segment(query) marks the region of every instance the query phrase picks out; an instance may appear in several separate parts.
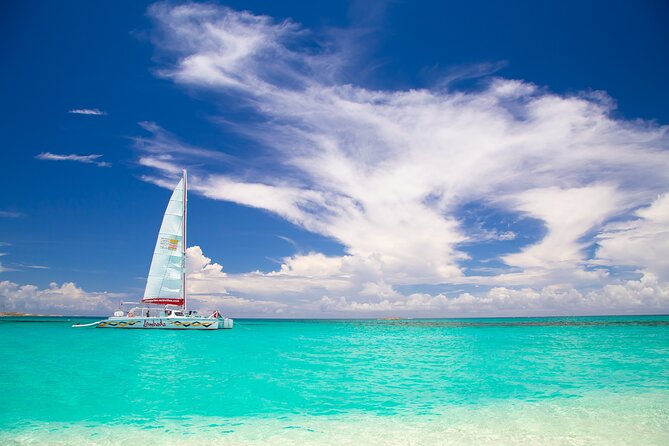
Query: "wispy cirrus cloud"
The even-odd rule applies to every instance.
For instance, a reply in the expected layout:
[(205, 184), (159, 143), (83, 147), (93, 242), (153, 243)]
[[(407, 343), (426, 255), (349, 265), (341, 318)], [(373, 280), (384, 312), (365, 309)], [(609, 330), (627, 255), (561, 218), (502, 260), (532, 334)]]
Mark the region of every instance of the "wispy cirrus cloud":
[[(0, 273), (10, 271), (16, 271), (16, 269), (9, 267), (5, 266), (1, 261), (0, 263)], [(0, 253), (0, 257), (3, 257), (7, 255), (7, 253)]]
[[(11, 269), (7, 269), (7, 267), (3, 266), (3, 265), (0, 261), (0, 273), (8, 271), (11, 271)], [(6, 242), (0, 242), (0, 246), (11, 246), (11, 244)], [(7, 254), (8, 253), (0, 252), (0, 257), (6, 256)]]
[(440, 69), (439, 65), (423, 69), (421, 73), (425, 79), (433, 84), (432, 88), (443, 89), (448, 88), (461, 81), (487, 77), (499, 71), (508, 65), (508, 61), (500, 61), (493, 63), (478, 63), (455, 66), (451, 66), (445, 69)]
[[(444, 88), (394, 91), (369, 89), (338, 81), (338, 76), (352, 65), (351, 55), (336, 46), (331, 46), (290, 20), (281, 21), (213, 5), (157, 3), (148, 10), (156, 24), (155, 45), (173, 59), (157, 72), (178, 84), (206, 92), (213, 101), (231, 97), (256, 114), (243, 134), (265, 148), (273, 169), (219, 174), (201, 166), (192, 173), (192, 190), (213, 199), (226, 200), (270, 211), (301, 227), (340, 242), (348, 254), (331, 258), (315, 252), (286, 258), (280, 270), (225, 278), (228, 288), (256, 292), (310, 290), (330, 299), (342, 292), (348, 302), (372, 302), (383, 294), (406, 300), (409, 295), (397, 292), (397, 287), (448, 284), (474, 284), (518, 291), (561, 285), (585, 298), (580, 286), (616, 286), (622, 283), (611, 271), (617, 265), (633, 265), (644, 275), (660, 269), (657, 256), (644, 256), (614, 248), (610, 240), (624, 235), (611, 227), (611, 221), (625, 219), (669, 190), (669, 128), (649, 122), (623, 120), (613, 117), (614, 101), (602, 92), (560, 95), (520, 80), (489, 78), (478, 90), (460, 91)], [(181, 166), (218, 153), (188, 146), (162, 130), (146, 141), (140, 162), (156, 172), (144, 179), (168, 187)], [(542, 234), (521, 244), (520, 230), (501, 225), (486, 228), (467, 226), (458, 210), (470, 204), (541, 223)], [(500, 264), (499, 274), (477, 275), (464, 264), (474, 260), (471, 245), (513, 242), (495, 258)], [(640, 221), (635, 224), (640, 236), (651, 237)], [(643, 248), (631, 242), (625, 245), (636, 251)], [(189, 150), (170, 150), (175, 145), (185, 145)], [(653, 235), (667, 241), (666, 235), (655, 231)]]
[(224, 153), (204, 149), (182, 142), (174, 135), (153, 122), (147, 121), (142, 121), (139, 124), (143, 129), (150, 133), (151, 137), (134, 137), (133, 141), (136, 148), (144, 152), (158, 155), (170, 159), (170, 154), (203, 158), (207, 158), (220, 161), (231, 161), (233, 157)]
[[(0, 217), (5, 218), (20, 218), (25, 217), (25, 214), (21, 212), (15, 211), (11, 211), (3, 210), (5, 211), (0, 211)], [(1, 247), (3, 245), (1, 244), (0, 244)]]
[(73, 114), (85, 115), (96, 116), (103, 116), (108, 115), (108, 113), (103, 111), (96, 108), (91, 109), (87, 108), (83, 108), (79, 109), (72, 109), (68, 111), (68, 113)]
[(83, 163), (88, 164), (93, 164), (99, 167), (110, 167), (113, 165), (111, 163), (98, 160), (104, 155), (98, 154), (81, 155), (73, 154), (69, 154), (65, 155), (61, 154), (56, 154), (49, 152), (43, 152), (35, 156), (35, 159), (41, 160), (54, 161), (71, 161)]

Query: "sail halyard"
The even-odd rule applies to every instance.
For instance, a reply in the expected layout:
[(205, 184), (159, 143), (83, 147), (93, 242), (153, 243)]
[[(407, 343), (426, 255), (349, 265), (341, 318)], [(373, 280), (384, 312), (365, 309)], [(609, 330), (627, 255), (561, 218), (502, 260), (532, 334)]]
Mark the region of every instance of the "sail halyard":
[(156, 243), (142, 302), (146, 303), (175, 305), (185, 307), (185, 190), (186, 186), (184, 177), (175, 188), (165, 211)]

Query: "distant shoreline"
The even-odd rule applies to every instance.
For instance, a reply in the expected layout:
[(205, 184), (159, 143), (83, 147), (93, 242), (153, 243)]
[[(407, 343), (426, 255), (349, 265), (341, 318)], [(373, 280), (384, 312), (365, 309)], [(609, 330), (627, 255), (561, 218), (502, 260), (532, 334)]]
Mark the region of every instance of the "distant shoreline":
[(0, 312), (0, 317), (81, 317), (79, 316), (67, 316), (63, 315), (43, 314), (36, 314), (17, 312)]

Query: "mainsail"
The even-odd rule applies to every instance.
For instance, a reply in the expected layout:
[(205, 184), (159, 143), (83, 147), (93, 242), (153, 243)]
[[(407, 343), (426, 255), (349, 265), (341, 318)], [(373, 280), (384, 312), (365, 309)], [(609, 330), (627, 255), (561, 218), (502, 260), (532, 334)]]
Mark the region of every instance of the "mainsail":
[(176, 187), (171, 197), (164, 215), (158, 236), (152, 260), (144, 296), (141, 302), (157, 304), (168, 304), (181, 306), (185, 305), (184, 281), (185, 259), (184, 238), (185, 234), (185, 171), (184, 177)]

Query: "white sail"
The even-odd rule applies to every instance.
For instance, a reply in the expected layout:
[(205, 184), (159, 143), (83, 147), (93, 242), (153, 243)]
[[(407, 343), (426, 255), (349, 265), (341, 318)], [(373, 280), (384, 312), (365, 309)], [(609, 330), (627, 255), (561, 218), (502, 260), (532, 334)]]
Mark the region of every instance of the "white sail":
[(183, 244), (184, 226), (184, 179), (182, 179), (176, 187), (171, 197), (164, 215), (155, 247), (144, 295), (143, 302), (160, 304), (185, 305), (183, 292), (185, 263)]

